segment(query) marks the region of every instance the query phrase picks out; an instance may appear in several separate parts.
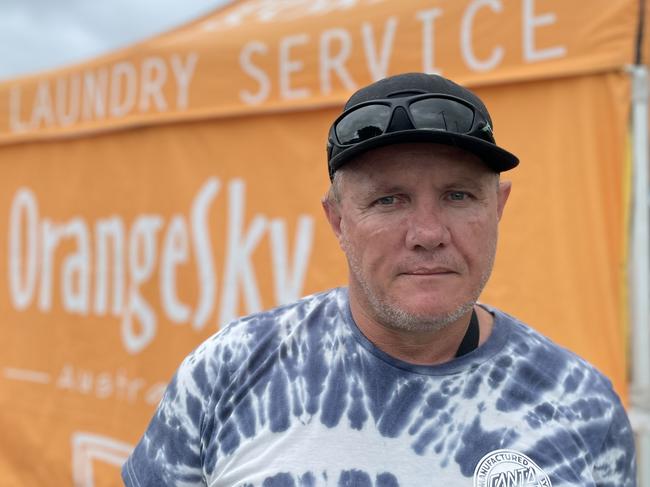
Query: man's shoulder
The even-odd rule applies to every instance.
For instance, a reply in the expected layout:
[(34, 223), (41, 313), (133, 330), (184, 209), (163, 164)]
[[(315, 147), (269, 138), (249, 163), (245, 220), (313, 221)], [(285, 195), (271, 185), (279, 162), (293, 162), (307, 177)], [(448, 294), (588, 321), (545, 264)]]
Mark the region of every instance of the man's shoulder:
[(178, 383), (189, 385), (190, 389), (200, 392), (199, 397), (207, 398), (223, 390), (245, 371), (249, 372), (272, 363), (273, 357), (282, 356), (281, 351), (305, 339), (314, 339), (313, 335), (327, 334), (330, 328), (336, 326), (336, 317), (346, 295), (343, 289), (334, 289), (305, 297), (292, 303), (242, 317), (231, 322), (203, 342), (189, 354), (185, 358), (179, 367), (170, 385), (171, 395), (175, 394), (175, 390)]
[(266, 310), (250, 314), (236, 319), (226, 324), (218, 331), (204, 342), (194, 351), (193, 355), (205, 358), (218, 356), (223, 359), (222, 350), (227, 350), (226, 357), (236, 355), (238, 351), (246, 355), (253, 351), (276, 344), (293, 335), (300, 334), (299, 330), (306, 327), (318, 330), (319, 333), (325, 333), (336, 324), (342, 308), (346, 305), (347, 295), (344, 288), (336, 288), (306, 296), (298, 300)]
[(599, 390), (608, 394), (613, 393), (612, 383), (598, 368), (579, 355), (554, 341), (530, 325), (507, 313), (489, 306), (499, 324), (508, 328), (508, 350), (511, 355), (518, 358), (521, 366), (526, 370), (535, 370), (537, 374), (563, 381), (563, 385), (566, 390), (573, 390), (579, 385), (594, 390)]
[[(522, 420), (534, 431), (547, 431), (553, 434), (534, 447), (543, 449), (550, 445), (549, 441), (557, 442), (564, 438), (570, 443), (572, 438), (580, 438), (580, 444), (588, 449), (595, 466), (593, 472), (615, 476), (616, 472), (610, 467), (617, 464), (617, 469), (633, 474), (634, 450), (632, 430), (621, 401), (610, 380), (593, 365), (575, 353), (558, 344), (519, 320), (498, 310), (492, 310), (497, 324), (508, 333), (507, 344), (497, 362), (508, 365), (508, 370), (498, 376), (502, 378), (500, 394), (494, 405), (498, 411), (511, 413), (522, 411)], [(622, 481), (610, 484), (622, 485)]]
[(249, 314), (239, 318), (225, 325), (215, 336), (242, 333), (248, 333), (258, 328), (264, 331), (287, 332), (309, 320), (330, 321), (334, 318), (345, 304), (346, 296), (344, 288), (335, 288), (306, 296), (295, 301), (262, 311)]

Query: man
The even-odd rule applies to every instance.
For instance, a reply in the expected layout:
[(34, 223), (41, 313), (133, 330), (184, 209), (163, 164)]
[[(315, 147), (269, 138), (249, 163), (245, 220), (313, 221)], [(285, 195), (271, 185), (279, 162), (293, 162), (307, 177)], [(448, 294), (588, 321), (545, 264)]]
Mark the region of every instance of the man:
[(476, 303), (491, 271), (497, 243), (497, 227), (510, 191), (510, 182), (500, 181), (499, 173), (517, 166), (518, 158), (495, 144), (489, 112), (473, 93), (439, 76), (411, 73), (380, 80), (354, 93), (329, 131), (328, 164), (332, 186), (322, 205), (349, 264), (349, 287), (331, 290), (270, 311), (249, 316), (228, 325), (193, 352), (180, 366), (141, 442), (122, 469), (126, 485), (289, 487), (344, 486), (372, 487), (475, 486), (635, 486), (634, 440), (625, 412), (607, 380), (591, 366), (499, 310)]

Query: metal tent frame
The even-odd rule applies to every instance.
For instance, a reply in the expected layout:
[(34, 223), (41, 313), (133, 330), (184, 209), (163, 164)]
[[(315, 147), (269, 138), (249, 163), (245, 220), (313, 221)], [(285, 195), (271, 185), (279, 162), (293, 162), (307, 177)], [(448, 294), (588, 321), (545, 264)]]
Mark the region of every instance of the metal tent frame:
[(629, 293), (631, 317), (630, 336), (631, 368), (630, 408), (630, 419), (637, 435), (639, 478), (639, 487), (650, 487), (650, 198), (649, 165), (648, 102), (649, 98), (648, 69), (646, 65), (638, 64), (629, 69), (632, 79), (632, 104), (631, 119), (632, 151), (632, 206), (629, 269)]

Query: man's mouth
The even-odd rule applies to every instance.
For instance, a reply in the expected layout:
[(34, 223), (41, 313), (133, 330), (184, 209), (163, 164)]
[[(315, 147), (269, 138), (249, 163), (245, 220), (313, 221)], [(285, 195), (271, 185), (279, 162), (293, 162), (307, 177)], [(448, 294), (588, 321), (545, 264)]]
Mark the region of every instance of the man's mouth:
[(420, 276), (429, 276), (442, 275), (453, 274), (456, 272), (446, 267), (423, 267), (407, 270), (401, 274)]

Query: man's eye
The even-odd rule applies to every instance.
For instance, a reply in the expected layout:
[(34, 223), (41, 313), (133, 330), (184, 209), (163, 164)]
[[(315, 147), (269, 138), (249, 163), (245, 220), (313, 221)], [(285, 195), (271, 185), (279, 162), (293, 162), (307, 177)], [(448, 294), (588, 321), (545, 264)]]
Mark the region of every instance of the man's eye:
[(396, 201), (396, 197), (394, 196), (385, 196), (376, 200), (376, 204), (381, 205), (391, 205), (395, 203)]
[(466, 192), (456, 191), (454, 192), (449, 193), (449, 199), (450, 199), (454, 201), (461, 201), (465, 200), (468, 196)]

